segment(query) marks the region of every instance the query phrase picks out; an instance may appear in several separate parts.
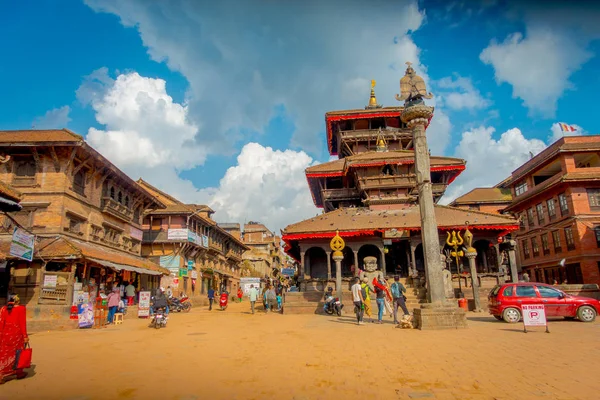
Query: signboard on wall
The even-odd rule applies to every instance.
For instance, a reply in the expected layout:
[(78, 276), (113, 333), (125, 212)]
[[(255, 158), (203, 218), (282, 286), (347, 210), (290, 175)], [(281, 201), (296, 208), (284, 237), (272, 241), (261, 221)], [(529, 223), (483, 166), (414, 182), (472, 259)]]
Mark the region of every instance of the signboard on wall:
[(194, 261), (192, 260), (188, 260), (187, 263), (187, 269), (189, 270), (193, 270), (194, 266)]
[(177, 255), (178, 256), (170, 255), (166, 255), (164, 256), (160, 256), (159, 259), (159, 265), (165, 268), (166, 268), (171, 272), (177, 274), (179, 270), (181, 263), (181, 256)]
[(29, 233), (23, 229), (18, 227), (15, 227), (13, 234), (9, 252), (12, 256), (29, 261), (32, 261), (34, 248), (35, 236)]
[(209, 241), (208, 236), (204, 235), (201, 236), (202, 240), (202, 246), (208, 248), (209, 244)]
[(176, 229), (168, 229), (167, 234), (167, 239), (170, 240), (180, 240), (187, 241), (188, 239), (188, 229), (183, 228), (183, 229), (178, 228)]
[(403, 238), (408, 238), (410, 235), (410, 231), (402, 229), (399, 229), (393, 228), (391, 229), (385, 230), (383, 233), (383, 237), (384, 239)]

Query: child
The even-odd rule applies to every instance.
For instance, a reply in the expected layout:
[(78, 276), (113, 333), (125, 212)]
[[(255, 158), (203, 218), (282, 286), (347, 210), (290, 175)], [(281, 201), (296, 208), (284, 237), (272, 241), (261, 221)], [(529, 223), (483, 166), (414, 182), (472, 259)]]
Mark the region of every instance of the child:
[(281, 310), (282, 306), (282, 298), (281, 294), (277, 294), (276, 298), (277, 300), (278, 311)]

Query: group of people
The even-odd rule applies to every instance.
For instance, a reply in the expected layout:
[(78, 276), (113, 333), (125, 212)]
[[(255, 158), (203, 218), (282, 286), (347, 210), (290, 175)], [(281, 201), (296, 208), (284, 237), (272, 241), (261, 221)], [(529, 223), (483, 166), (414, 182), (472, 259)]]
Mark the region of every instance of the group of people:
[(384, 311), (386, 307), (393, 308), (392, 315), (394, 320), (394, 324), (399, 324), (397, 316), (398, 308), (402, 309), (404, 315), (410, 315), (406, 305), (406, 289), (400, 281), (400, 277), (396, 275), (391, 286), (382, 278), (374, 278), (372, 282), (374, 293), (372, 293), (367, 277), (363, 278), (362, 284), (358, 277), (355, 278), (354, 283), (351, 289), (354, 305), (354, 309), (358, 324), (362, 326), (365, 313), (368, 316), (371, 322), (375, 322), (372, 317), (371, 312), (371, 305), (372, 295), (374, 294), (378, 310), (377, 319), (376, 323), (382, 324)]

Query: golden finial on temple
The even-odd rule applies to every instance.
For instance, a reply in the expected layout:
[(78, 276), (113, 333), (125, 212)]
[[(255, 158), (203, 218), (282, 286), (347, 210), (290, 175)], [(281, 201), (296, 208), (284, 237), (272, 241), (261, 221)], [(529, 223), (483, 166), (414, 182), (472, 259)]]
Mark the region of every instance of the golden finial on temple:
[(374, 87), (376, 86), (376, 82), (375, 80), (371, 80), (371, 90), (370, 99), (368, 104), (369, 105), (364, 108), (367, 109), (371, 109), (382, 108), (382, 106), (378, 104), (377, 105), (377, 100), (375, 94)]

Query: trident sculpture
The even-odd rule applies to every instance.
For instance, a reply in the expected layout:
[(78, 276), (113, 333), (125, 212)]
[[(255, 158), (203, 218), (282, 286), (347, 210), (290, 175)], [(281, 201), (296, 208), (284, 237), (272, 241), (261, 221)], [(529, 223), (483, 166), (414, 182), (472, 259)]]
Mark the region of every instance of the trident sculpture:
[(454, 250), (450, 252), (451, 256), (455, 258), (457, 268), (457, 272), (459, 276), (459, 292), (462, 293), (462, 287), (460, 275), (460, 266), (459, 261), (464, 255), (463, 249), (459, 250), (459, 248), (463, 245), (464, 241), (460, 234), (460, 231), (456, 232), (457, 231), (451, 231), (453, 233), (447, 232), (447, 238), (446, 243)]

